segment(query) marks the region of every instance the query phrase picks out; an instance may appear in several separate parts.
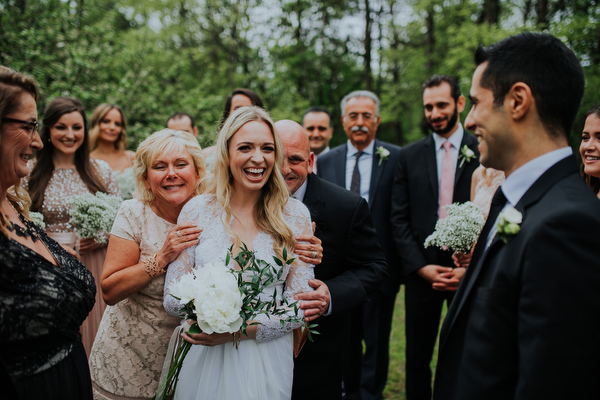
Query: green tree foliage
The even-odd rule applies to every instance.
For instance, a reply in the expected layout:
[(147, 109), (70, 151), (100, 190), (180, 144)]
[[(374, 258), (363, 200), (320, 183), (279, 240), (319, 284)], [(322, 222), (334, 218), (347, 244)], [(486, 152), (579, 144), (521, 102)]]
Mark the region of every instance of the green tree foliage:
[[(299, 121), (308, 106), (323, 106), (331, 109), (335, 129), (334, 145), (346, 140), (341, 126), (339, 101), (349, 91), (370, 88), (382, 98), (380, 137), (391, 142), (406, 144), (422, 137), (421, 83), (437, 72), (457, 77), (464, 93), (468, 92), (474, 67), (473, 52), (480, 43), (489, 44), (509, 35), (526, 30), (547, 32), (558, 36), (574, 50), (584, 65), (587, 86), (581, 112), (600, 100), (600, 6), (598, 0), (329, 0), (149, 0), (142, 2), (131, 0), (0, 0), (0, 63), (35, 76), (41, 88), (40, 111), (54, 97), (64, 95), (79, 97), (90, 114), (98, 104), (109, 101), (125, 108), (131, 149), (151, 133), (164, 127), (167, 118), (173, 111), (186, 111), (195, 116), (199, 127), (201, 145), (207, 145), (214, 140), (226, 96), (236, 87), (248, 87), (258, 92), (275, 119), (289, 118)], [(573, 132), (580, 132), (583, 121), (579, 121)]]

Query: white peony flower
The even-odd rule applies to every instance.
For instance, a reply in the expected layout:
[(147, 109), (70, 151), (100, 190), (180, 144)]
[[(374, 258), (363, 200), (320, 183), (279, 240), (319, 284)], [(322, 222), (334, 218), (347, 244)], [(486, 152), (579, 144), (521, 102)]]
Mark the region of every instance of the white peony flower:
[(237, 279), (226, 266), (209, 264), (196, 270), (196, 286), (194, 298), (194, 310), (197, 317), (197, 322), (202, 331), (208, 333), (232, 333), (239, 330), (243, 321), (240, 315), (243, 300), (238, 285)]

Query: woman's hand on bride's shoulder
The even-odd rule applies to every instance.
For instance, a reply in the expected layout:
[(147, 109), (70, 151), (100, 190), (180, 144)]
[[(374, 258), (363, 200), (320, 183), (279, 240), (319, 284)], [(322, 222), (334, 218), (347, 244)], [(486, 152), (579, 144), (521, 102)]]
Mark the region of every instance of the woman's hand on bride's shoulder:
[(180, 252), (193, 245), (198, 244), (200, 235), (203, 229), (198, 227), (192, 223), (183, 223), (175, 226), (169, 230), (164, 244), (159, 254), (163, 261), (167, 264), (173, 261), (178, 256)]

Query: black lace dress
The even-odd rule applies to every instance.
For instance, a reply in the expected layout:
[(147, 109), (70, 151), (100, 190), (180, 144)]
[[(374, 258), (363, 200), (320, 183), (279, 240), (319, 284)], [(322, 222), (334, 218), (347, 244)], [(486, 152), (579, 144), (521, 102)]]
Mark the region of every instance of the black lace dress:
[(95, 281), (87, 268), (36, 227), (39, 236), (56, 259), (60, 267), (55, 266), (37, 253), (25, 246), (0, 234), (0, 358), (15, 384), (20, 399), (92, 399), (91, 383), (87, 359), (78, 329), (94, 305), (95, 297)]

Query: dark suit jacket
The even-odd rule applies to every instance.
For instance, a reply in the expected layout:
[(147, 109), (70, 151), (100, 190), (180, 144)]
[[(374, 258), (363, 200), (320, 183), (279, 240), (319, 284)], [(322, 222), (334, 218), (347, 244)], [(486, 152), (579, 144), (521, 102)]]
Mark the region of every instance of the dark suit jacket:
[(315, 268), (315, 276), (326, 283), (329, 289), (332, 303), (332, 315), (321, 317), (315, 321), (318, 325), (316, 329), (320, 334), (314, 336), (314, 343), (307, 342), (295, 361), (294, 376), (294, 394), (301, 392), (308, 397), (307, 391), (311, 393), (309, 398), (332, 398), (322, 388), (337, 382), (337, 390), (341, 395), (341, 383), (350, 323), (357, 323), (348, 311), (368, 300), (369, 295), (375, 291), (387, 275), (387, 268), (384, 254), (376, 239), (376, 235), (366, 201), (362, 197), (321, 179), (310, 173), (303, 202), (310, 211), (312, 220), (316, 223), (315, 235), (322, 240), (323, 252), (323, 262)]
[[(432, 135), (403, 148), (400, 152), (394, 179), (392, 198), (392, 215), (393, 237), (397, 245), (398, 251), (402, 258), (403, 269), (406, 275), (410, 274), (428, 264), (438, 264), (451, 266), (451, 254), (434, 247), (424, 248), (425, 239), (434, 231), (437, 220), (437, 216), (439, 195), (435, 143)], [(456, 166), (453, 202), (465, 202), (470, 200), (471, 179), (473, 172), (479, 165), (478, 159), (479, 155), (477, 139), (465, 131), (460, 148), (466, 145), (475, 153), (476, 158), (464, 162), (462, 167), (460, 158)]]
[(446, 399), (475, 400), (597, 399), (600, 395), (600, 346), (597, 341), (600, 328), (600, 203), (579, 176), (575, 158), (571, 156), (555, 164), (533, 184), (516, 206), (523, 216), (520, 232), (506, 244), (496, 236), (488, 249), (484, 250), (485, 240), (480, 238), (473, 259), (451, 305), (442, 328), (434, 398), (438, 400)]
[[(374, 151), (381, 145), (391, 152), (387, 160), (381, 160), (378, 154), (374, 153), (369, 194), (369, 207), (374, 225), (376, 229), (378, 241), (383, 249), (388, 263), (390, 278), (383, 283), (381, 290), (388, 295), (395, 295), (399, 289), (401, 281), (401, 271), (400, 260), (397, 254), (393, 240), (390, 222), (391, 208), (391, 194), (394, 172), (400, 150), (398, 146), (374, 139)], [(318, 158), (318, 167), (317, 172), (320, 177), (337, 185), (345, 188), (345, 178), (347, 145), (345, 144), (336, 147), (324, 155)]]

